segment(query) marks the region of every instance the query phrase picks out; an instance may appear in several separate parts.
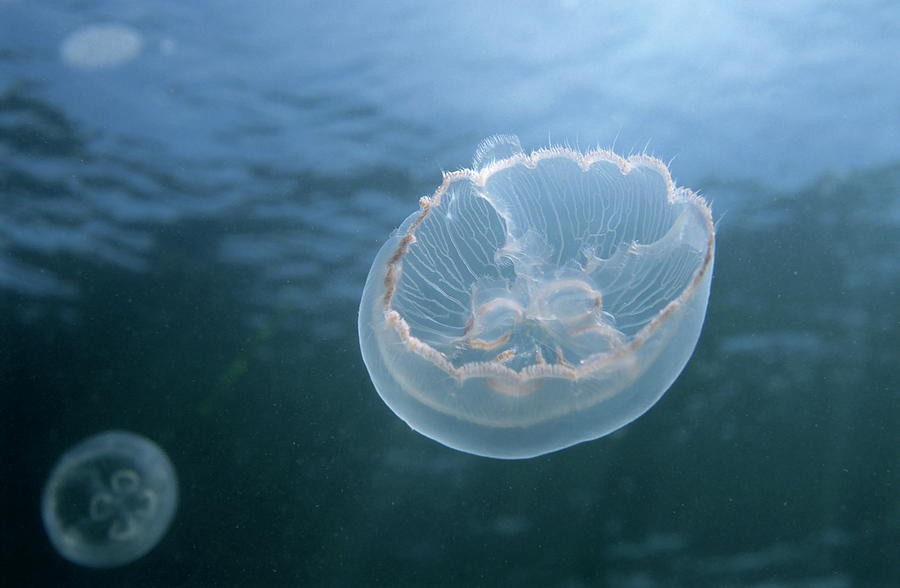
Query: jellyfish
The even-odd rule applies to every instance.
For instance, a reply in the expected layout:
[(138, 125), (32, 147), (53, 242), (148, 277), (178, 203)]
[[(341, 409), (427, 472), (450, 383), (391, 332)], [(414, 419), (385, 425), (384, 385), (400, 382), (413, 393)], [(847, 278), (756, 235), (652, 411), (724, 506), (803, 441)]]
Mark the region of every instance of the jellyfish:
[(119, 66), (137, 57), (144, 43), (142, 34), (135, 28), (122, 24), (95, 24), (80, 28), (65, 38), (60, 48), (60, 53), (64, 62), (72, 67), (87, 70), (111, 69)]
[(418, 210), (409, 215), (376, 254), (362, 294), (358, 326), (362, 356), (376, 391), (391, 410), (413, 429), (449, 447), (481, 456), (510, 459), (530, 458), (607, 435), (639, 417), (658, 401), (685, 367), (699, 338), (709, 295), (714, 254), (714, 230), (709, 205), (691, 190), (675, 186), (665, 163), (643, 154), (624, 158), (604, 149), (584, 153), (564, 147), (543, 148), (526, 155), (514, 136), (488, 138), (478, 147), (472, 168), (445, 174), (433, 196), (420, 198)]
[(73, 563), (96, 568), (111, 568), (129, 563), (148, 553), (165, 533), (173, 517), (178, 502), (176, 474), (168, 457), (154, 442), (133, 433), (122, 431), (108, 431), (87, 438), (66, 452), (55, 465), (44, 488), (41, 507), (44, 526), (52, 544), (60, 555)]

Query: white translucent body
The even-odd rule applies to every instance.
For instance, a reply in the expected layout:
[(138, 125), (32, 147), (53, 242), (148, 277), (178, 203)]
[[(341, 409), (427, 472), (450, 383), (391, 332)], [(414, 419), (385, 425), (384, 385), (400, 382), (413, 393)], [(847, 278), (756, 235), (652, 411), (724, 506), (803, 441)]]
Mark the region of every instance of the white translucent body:
[(153, 548), (166, 531), (173, 517), (178, 501), (176, 476), (169, 459), (155, 443), (143, 437), (125, 431), (110, 431), (90, 437), (66, 452), (55, 466), (45, 486), (42, 498), (42, 515), (45, 528), (54, 547), (65, 558), (80, 565), (103, 568), (124, 565), (142, 556)]
[(415, 430), (450, 447), (479, 455), (502, 458), (530, 458), (605, 435), (639, 417), (661, 397), (685, 366), (699, 337), (709, 293), (715, 239), (710, 212), (704, 201), (689, 190), (674, 187), (665, 164), (643, 155), (624, 159), (604, 150), (581, 154), (568, 149), (545, 149), (526, 156), (512, 137), (486, 139), (476, 155), (475, 169), (450, 173), (432, 197), (420, 200), (420, 210), (409, 217), (379, 251), (368, 276), (360, 307), (359, 332), (363, 357), (376, 389), (388, 406)]

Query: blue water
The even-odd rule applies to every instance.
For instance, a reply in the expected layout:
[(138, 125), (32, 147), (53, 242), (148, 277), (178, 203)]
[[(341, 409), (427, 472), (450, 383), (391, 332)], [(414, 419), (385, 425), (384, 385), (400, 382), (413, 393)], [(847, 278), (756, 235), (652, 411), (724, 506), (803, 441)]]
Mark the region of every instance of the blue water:
[[(895, 1), (758, 3), (578, 2), (56, 2), (0, 0), (0, 437), (3, 451), (0, 583), (13, 585), (248, 586), (491, 586), (895, 586), (900, 573), (898, 309), (900, 230), (900, 6)], [(355, 335), (356, 311), (365, 275), (376, 249), (447, 171), (468, 165), (479, 140), (494, 133), (518, 134), (527, 149), (557, 144), (655, 155), (669, 163), (676, 180), (710, 199), (718, 225), (716, 269), (706, 326), (687, 370), (655, 409), (614, 436), (527, 462), (505, 463), (459, 454), (414, 434), (382, 405), (366, 376)], [(181, 481), (181, 505), (170, 530), (153, 552), (127, 567), (103, 572), (81, 569), (56, 556), (41, 527), (38, 496), (54, 461), (78, 440), (106, 429), (130, 429), (157, 441), (171, 457)], [(125, 24), (141, 41), (137, 53), (110, 68), (87, 68), (64, 53), (67, 38), (87, 26)]]

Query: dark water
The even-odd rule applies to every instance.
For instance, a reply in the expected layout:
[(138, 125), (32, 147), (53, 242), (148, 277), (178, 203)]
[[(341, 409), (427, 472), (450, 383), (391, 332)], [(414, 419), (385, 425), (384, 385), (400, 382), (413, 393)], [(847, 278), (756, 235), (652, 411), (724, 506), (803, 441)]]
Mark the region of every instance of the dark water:
[[(0, 499), (3, 509), (0, 580), (3, 585), (140, 586), (357, 586), (888, 587), (900, 581), (900, 139), (900, 85), (896, 73), (900, 11), (894, 2), (794, 3), (779, 9), (748, 3), (631, 3), (614, 7), (571, 1), (498, 4), (346, 3), (0, 2)], [(650, 152), (669, 161), (679, 184), (702, 190), (719, 220), (715, 277), (703, 336), (684, 373), (654, 409), (615, 435), (534, 460), (506, 462), (458, 454), (412, 432), (383, 405), (366, 377), (355, 334), (358, 298), (373, 254), (390, 232), (440, 180), (440, 171), (466, 165), (478, 140), (495, 132), (518, 133), (528, 148), (552, 142)], [(150, 554), (123, 568), (98, 572), (69, 564), (54, 552), (41, 527), (38, 496), (60, 453), (87, 435), (113, 428), (140, 432), (166, 448), (180, 477), (181, 503), (170, 531)], [(141, 36), (137, 53), (115, 66), (85, 68), (63, 52), (66, 36), (95, 23), (124, 23)]]

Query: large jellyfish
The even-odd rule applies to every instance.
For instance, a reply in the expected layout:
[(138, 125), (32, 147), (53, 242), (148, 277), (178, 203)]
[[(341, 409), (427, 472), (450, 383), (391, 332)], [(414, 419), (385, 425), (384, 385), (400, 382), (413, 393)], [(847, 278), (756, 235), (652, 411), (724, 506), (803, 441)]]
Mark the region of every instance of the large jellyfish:
[(491, 137), (478, 148), (473, 168), (446, 174), (433, 196), (420, 198), (420, 209), (409, 216), (378, 252), (367, 279), (358, 316), (362, 355), (377, 392), (392, 410), (417, 431), (448, 446), (474, 454), (500, 458), (528, 458), (601, 437), (636, 419), (658, 400), (682, 371), (698, 340), (707, 307), (714, 255), (714, 233), (710, 210), (703, 199), (688, 189), (675, 187), (665, 164), (644, 154), (625, 158), (603, 150), (581, 153), (568, 148), (547, 148), (525, 155), (515, 137)]

